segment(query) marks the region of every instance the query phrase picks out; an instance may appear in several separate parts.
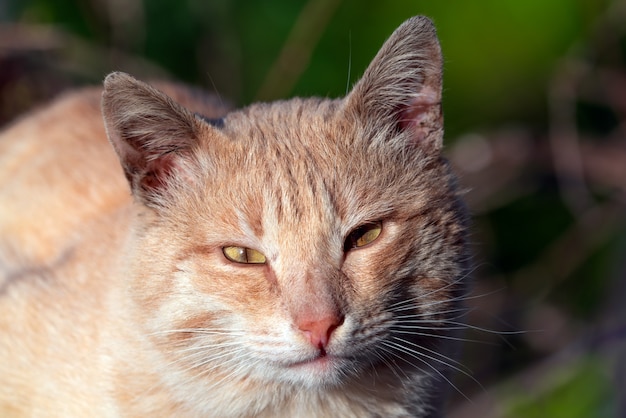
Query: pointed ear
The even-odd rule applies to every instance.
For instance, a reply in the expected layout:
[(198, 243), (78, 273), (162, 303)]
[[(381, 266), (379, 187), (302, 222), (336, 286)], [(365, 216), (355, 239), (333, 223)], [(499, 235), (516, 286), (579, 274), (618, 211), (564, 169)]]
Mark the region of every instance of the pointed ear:
[(109, 139), (118, 155), (134, 196), (148, 206), (158, 206), (173, 179), (184, 177), (185, 160), (190, 158), (192, 149), (196, 143), (201, 124), (192, 113), (176, 103), (163, 93), (123, 73), (116, 72), (107, 76), (104, 82), (104, 90), (102, 98), (102, 108), (105, 126)]
[(390, 36), (346, 99), (346, 109), (355, 114), (358, 119), (374, 132), (385, 130), (399, 131), (408, 134), (403, 137), (416, 146), (439, 151), (442, 145), (443, 121), (441, 106), (442, 84), (442, 58), (439, 44), (434, 26), (428, 18), (419, 16), (407, 20)]

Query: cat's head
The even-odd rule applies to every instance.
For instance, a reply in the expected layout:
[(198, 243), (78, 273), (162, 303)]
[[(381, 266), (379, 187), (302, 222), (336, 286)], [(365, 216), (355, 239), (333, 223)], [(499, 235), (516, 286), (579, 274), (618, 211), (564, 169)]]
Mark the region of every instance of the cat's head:
[(316, 388), (336, 386), (370, 372), (398, 380), (420, 369), (431, 375), (443, 359), (433, 349), (454, 313), (454, 303), (466, 275), (465, 215), (442, 151), (441, 79), (442, 59), (434, 28), (426, 18), (413, 18), (404, 23), (386, 42), (354, 89), (343, 99), (298, 99), (251, 106), (229, 114), (219, 123), (210, 123), (179, 105), (160, 92), (122, 73), (107, 76), (102, 107), (109, 137), (118, 154), (136, 201), (137, 215), (133, 248), (127, 253), (132, 295), (137, 304), (138, 320), (169, 361), (168, 366), (198, 385), (198, 381), (216, 382), (241, 381), (281, 385), (290, 382)]

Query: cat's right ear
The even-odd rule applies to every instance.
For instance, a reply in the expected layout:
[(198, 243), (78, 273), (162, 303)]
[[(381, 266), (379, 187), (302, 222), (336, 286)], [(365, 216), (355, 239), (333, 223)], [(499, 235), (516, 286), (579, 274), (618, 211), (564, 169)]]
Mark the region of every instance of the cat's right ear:
[(365, 131), (373, 138), (384, 141), (396, 141), (395, 145), (404, 148), (412, 146), (437, 152), (441, 149), (443, 133), (443, 120), (441, 107), (442, 87), (442, 56), (434, 25), (427, 17), (417, 16), (406, 21), (389, 37), (366, 70), (363, 76), (346, 98), (345, 109), (365, 126)]
[(147, 206), (156, 207), (163, 205), (168, 190), (173, 182), (189, 176), (188, 167), (202, 124), (193, 114), (161, 92), (127, 74), (118, 72), (108, 75), (105, 80), (102, 101), (102, 111), (108, 137), (118, 155), (134, 196)]

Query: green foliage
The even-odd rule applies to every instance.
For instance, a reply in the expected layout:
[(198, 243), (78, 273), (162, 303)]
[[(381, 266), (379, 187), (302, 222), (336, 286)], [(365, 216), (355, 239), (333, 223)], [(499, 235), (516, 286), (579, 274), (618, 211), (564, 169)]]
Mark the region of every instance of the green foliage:
[(586, 359), (569, 364), (547, 376), (533, 387), (510, 387), (510, 397), (501, 416), (505, 418), (609, 418), (616, 417), (616, 392), (610, 377), (607, 372), (607, 365), (596, 359)]
[[(605, 2), (589, 0), (556, 0), (548, 1), (484, 0), (479, 3), (457, 0), (443, 2), (394, 0), (386, 1), (335, 0), (299, 1), (278, 0), (261, 2), (251, 0), (189, 1), (144, 0), (141, 22), (129, 22), (143, 33), (129, 31), (126, 41), (116, 38), (107, 16), (107, 2), (86, 2), (78, 0), (15, 0), (12, 8), (15, 20), (26, 22), (53, 23), (94, 42), (123, 49), (155, 61), (181, 79), (219, 89), (241, 104), (255, 100), (264, 81), (305, 6), (318, 3), (331, 16), (319, 27), (320, 41), (311, 46), (312, 58), (293, 86), (287, 86), (286, 95), (306, 95), (339, 96), (345, 94), (346, 87), (357, 79), (384, 40), (398, 24), (412, 15), (424, 14), (433, 18), (437, 24), (446, 59), (446, 81), (445, 104), (449, 130), (452, 134), (504, 120), (525, 120), (532, 116), (541, 124), (545, 103), (544, 92), (557, 59), (579, 39), (583, 38)], [(140, 35), (140, 41), (127, 38)], [(304, 21), (315, 16), (302, 16)], [(119, 15), (127, 12), (119, 8)]]

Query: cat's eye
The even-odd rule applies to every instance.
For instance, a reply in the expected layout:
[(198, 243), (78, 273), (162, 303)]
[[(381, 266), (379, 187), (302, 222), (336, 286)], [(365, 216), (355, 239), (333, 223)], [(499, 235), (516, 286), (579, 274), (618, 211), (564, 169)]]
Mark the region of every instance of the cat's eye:
[(363, 247), (373, 242), (378, 238), (382, 231), (382, 222), (372, 222), (360, 226), (352, 231), (345, 240), (344, 245), (344, 251), (349, 251), (350, 249)]
[(250, 248), (235, 246), (227, 246), (223, 247), (222, 251), (225, 257), (229, 260), (236, 263), (247, 264), (266, 264), (266, 257), (260, 252), (256, 250)]

